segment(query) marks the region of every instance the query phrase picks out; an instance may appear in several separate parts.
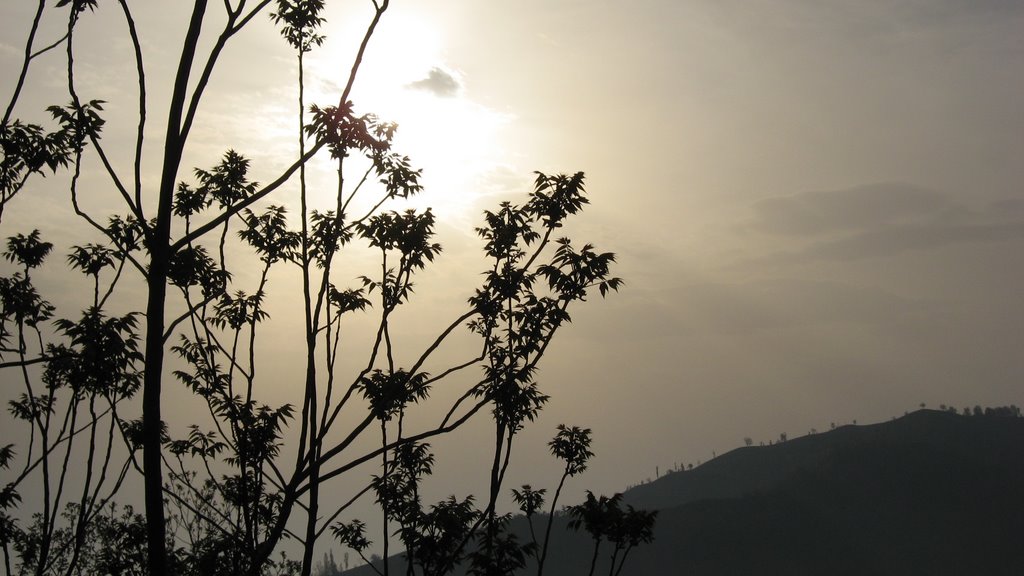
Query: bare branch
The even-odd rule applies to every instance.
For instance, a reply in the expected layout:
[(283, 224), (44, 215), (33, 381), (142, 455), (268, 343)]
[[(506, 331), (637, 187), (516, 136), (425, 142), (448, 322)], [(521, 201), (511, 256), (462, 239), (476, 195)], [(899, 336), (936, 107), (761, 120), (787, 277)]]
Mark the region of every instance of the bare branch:
[(26, 42), (25, 53), (21, 70), (12, 96), (4, 115), (0, 125), (6, 126), (10, 120), (12, 114), (18, 100), (26, 78), (31, 60), (33, 59), (32, 48), (45, 6), (45, 0), (39, 0), (38, 6), (30, 28), (28, 38)]

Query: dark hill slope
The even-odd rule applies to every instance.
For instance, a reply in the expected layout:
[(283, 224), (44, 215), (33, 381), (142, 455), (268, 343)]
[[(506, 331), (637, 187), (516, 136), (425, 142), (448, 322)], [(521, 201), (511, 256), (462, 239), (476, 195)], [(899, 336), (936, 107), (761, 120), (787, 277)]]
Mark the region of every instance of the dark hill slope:
[(771, 446), (738, 448), (690, 471), (669, 474), (654, 482), (626, 491), (625, 501), (639, 508), (667, 508), (697, 500), (734, 497), (773, 490), (797, 476), (826, 471), (840, 463), (866, 458), (868, 463), (887, 458), (887, 454), (916, 453), (942, 453), (950, 464), (1008, 467), (1024, 466), (1024, 418), (967, 417), (945, 412), (921, 410), (890, 422), (863, 426), (843, 426), (828, 432), (798, 438)]
[[(635, 502), (658, 506), (660, 495), (670, 506), (662, 509), (656, 544), (635, 558), (631, 574), (766, 574), (864, 574), (895, 575), (1024, 574), (1024, 418), (965, 417), (923, 410), (891, 423), (861, 427), (850, 427), (766, 448), (741, 449), (709, 464), (708, 477), (685, 478), (690, 472), (672, 475), (627, 494)], [(712, 499), (701, 498), (699, 487), (718, 479), (735, 493), (723, 497), (721, 484)]]
[[(970, 417), (924, 410), (887, 423), (867, 426), (849, 426), (771, 446), (736, 449), (691, 471), (674, 473), (625, 493), (625, 501), (635, 506), (660, 510), (654, 543), (633, 551), (622, 574), (715, 576), (759, 574), (778, 575), (1024, 575), (1024, 418)], [(544, 573), (570, 576), (586, 574), (593, 543), (563, 530), (556, 526), (554, 549)]]

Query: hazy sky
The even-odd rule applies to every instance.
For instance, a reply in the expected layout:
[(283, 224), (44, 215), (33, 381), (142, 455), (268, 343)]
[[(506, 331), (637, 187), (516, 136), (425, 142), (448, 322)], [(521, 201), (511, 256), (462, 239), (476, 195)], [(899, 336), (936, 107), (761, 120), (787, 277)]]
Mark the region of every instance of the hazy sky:
[[(433, 207), (443, 220), (440, 239), (448, 251), (418, 289), (431, 312), (408, 312), (407, 326), (437, 326), (459, 309), (481, 269), (471, 232), (481, 209), (530, 189), (531, 171), (586, 172), (592, 205), (571, 232), (617, 254), (626, 286), (619, 295), (578, 308), (572, 325), (559, 336), (538, 377), (553, 400), (524, 436), (509, 484), (553, 485), (557, 472), (541, 447), (561, 422), (594, 428), (596, 459), (588, 475), (574, 485), (611, 493), (675, 465), (708, 459), (742, 443), (827, 429), (831, 423), (882, 421), (917, 406), (1024, 404), (1024, 7), (1009, 0), (748, 0), (527, 0), (501, 3), (472, 0), (393, 0), (353, 95), (358, 107), (400, 121), (400, 144), (425, 172), (428, 191), (416, 205)], [(265, 20), (228, 52), (185, 165), (210, 166), (228, 146), (252, 157), (260, 180), (291, 162), (294, 57)], [(114, 4), (102, 1), (100, 12), (85, 19), (78, 73), (82, 96), (110, 101), (109, 146), (130, 146), (133, 124), (116, 120), (132, 110), (131, 61), (123, 40), (113, 40)], [(313, 102), (336, 99), (364, 13), (329, 5), (328, 43), (311, 57)], [(153, 110), (163, 111), (160, 71), (169, 71), (186, 14), (169, 3), (136, 3), (142, 36), (149, 39)], [(9, 0), (0, 7), (0, 70), (4, 102), (9, 96), (32, 6)], [(81, 241), (61, 231), (56, 194), (5, 212), (2, 235), (50, 225), (58, 247)], [(41, 117), (35, 102), (63, 101), (60, 60), (41, 61), (17, 116)], [(481, 458), (474, 433), (453, 438), (438, 464), (461, 470), (463, 457)], [(476, 476), (450, 478), (436, 492), (484, 491), (485, 469), (478, 463)]]

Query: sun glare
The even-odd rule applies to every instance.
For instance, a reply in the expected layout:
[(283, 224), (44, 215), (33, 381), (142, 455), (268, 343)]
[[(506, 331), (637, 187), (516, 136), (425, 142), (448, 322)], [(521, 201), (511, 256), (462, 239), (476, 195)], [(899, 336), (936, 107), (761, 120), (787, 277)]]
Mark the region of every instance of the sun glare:
[(501, 164), (500, 129), (506, 118), (461, 96), (442, 97), (419, 91), (406, 90), (394, 99), (394, 108), (381, 113), (400, 124), (395, 144), (404, 153), (408, 154), (416, 165), (424, 168), (425, 193), (411, 203), (420, 207), (432, 206), (440, 217), (460, 217), (476, 207), (475, 202), (483, 191), (479, 187), (484, 179)]
[[(472, 100), (469, 80), (445, 61), (443, 29), (424, 14), (403, 16), (397, 15), (394, 19), (383, 20), (371, 43), (353, 91), (353, 98), (358, 112), (372, 112), (383, 120), (398, 123), (394, 150), (409, 156), (414, 166), (423, 169), (424, 193), (408, 201), (409, 207), (422, 208), (431, 207), (439, 218), (461, 220), (476, 216), (481, 195), (486, 194), (488, 177), (504, 165), (501, 129), (511, 118)], [(339, 51), (348, 48), (327, 46), (328, 50), (336, 50), (320, 66), (347, 62)], [(333, 31), (340, 36), (351, 38), (354, 30)]]

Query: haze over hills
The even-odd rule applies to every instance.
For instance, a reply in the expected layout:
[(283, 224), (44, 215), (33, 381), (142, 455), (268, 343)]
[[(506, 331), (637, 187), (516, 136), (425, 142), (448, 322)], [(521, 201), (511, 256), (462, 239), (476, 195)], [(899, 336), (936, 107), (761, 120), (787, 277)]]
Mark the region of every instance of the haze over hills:
[[(741, 447), (688, 471), (673, 472), (624, 492), (623, 503), (659, 511), (653, 544), (636, 548), (621, 575), (685, 574), (699, 576), (754, 574), (906, 575), (1021, 574), (1024, 567), (1024, 418), (1000, 416), (965, 416), (943, 411), (921, 410), (889, 422), (871, 425), (850, 425), (772, 445)], [(594, 543), (585, 535), (566, 531), (566, 517), (557, 517), (546, 574), (586, 575)], [(514, 522), (514, 531), (528, 539), (526, 524), (521, 517)], [(374, 573), (366, 566), (347, 572), (356, 576)], [(607, 574), (607, 558), (603, 567), (599, 563), (596, 574)]]

